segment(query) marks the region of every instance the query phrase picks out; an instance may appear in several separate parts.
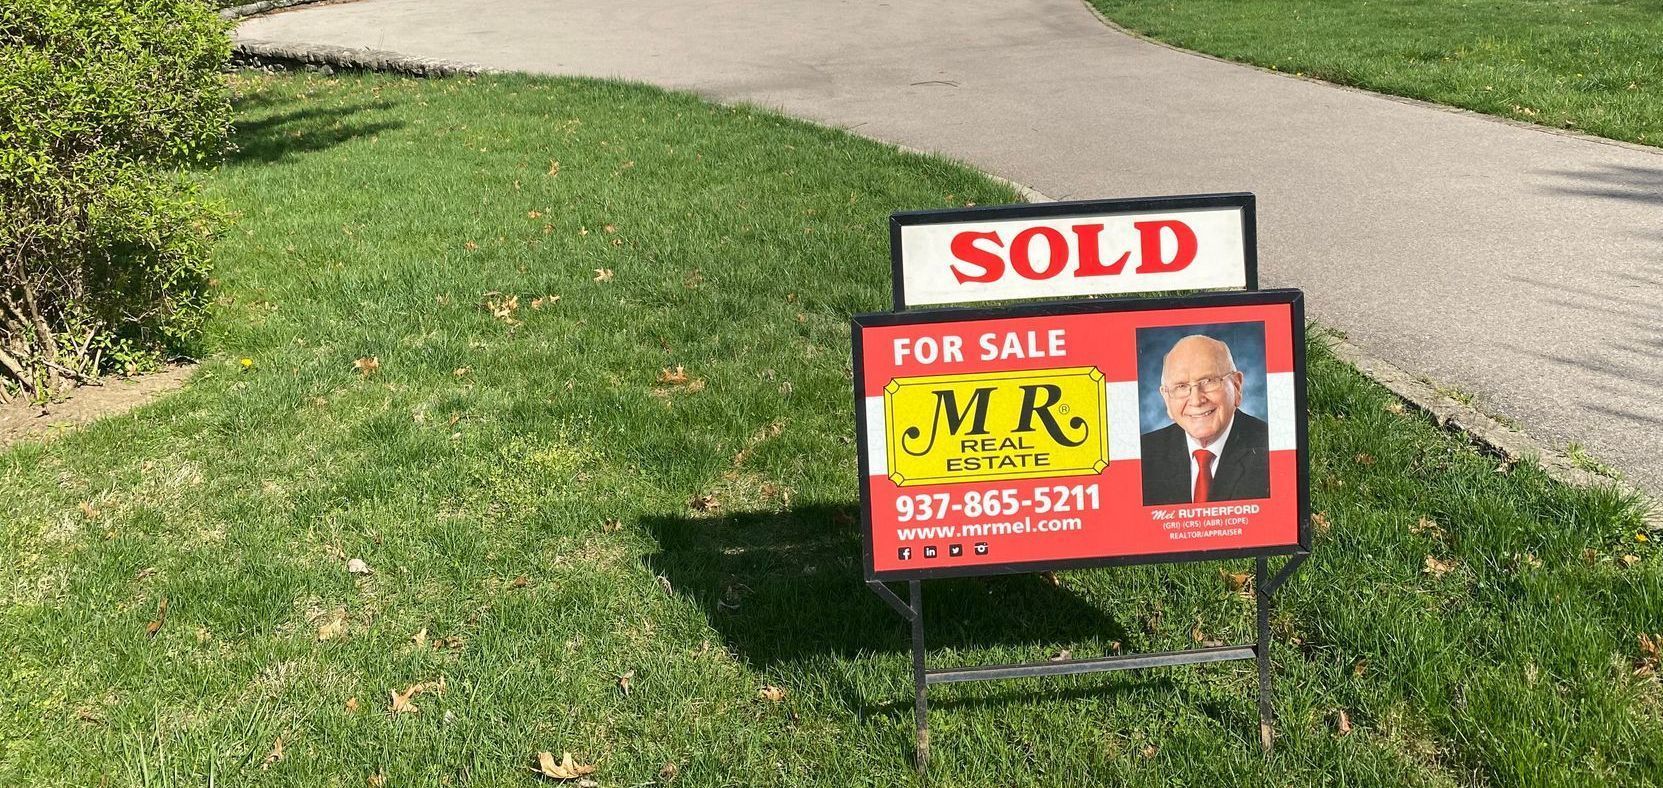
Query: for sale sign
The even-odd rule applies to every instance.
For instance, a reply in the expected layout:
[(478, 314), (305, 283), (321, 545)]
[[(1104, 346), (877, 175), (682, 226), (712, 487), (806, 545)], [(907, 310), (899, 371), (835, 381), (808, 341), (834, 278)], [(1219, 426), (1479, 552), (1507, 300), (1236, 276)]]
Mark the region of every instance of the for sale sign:
[(1107, 200), (896, 213), (890, 222), (895, 308), (1039, 298), (1200, 290), (1256, 288), (1254, 203), (1252, 194), (1222, 194), (1122, 200)]
[(1070, 302), (990, 310), (948, 310), (856, 316), (853, 327), (861, 485), (868, 579), (898, 579), (1027, 571), (1080, 566), (1291, 553), (1308, 548), (1302, 302), (1299, 291), (1282, 290), (1163, 299)]

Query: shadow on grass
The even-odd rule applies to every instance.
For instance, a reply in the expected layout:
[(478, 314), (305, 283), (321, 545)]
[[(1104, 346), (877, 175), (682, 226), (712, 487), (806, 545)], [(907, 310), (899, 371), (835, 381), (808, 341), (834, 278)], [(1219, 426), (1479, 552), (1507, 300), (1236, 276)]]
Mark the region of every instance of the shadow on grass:
[[(910, 652), (910, 631), (902, 618), (864, 585), (857, 508), (854, 504), (809, 504), (778, 512), (741, 512), (718, 517), (650, 517), (642, 522), (661, 550), (645, 560), (653, 572), (666, 578), (677, 592), (696, 601), (735, 652), (757, 668), (820, 658)], [(1126, 639), (1118, 624), (1077, 596), (1036, 574), (929, 581), (923, 588), (929, 649), (1026, 645), (1036, 647), (1095, 638)]]
[[(238, 120), (233, 123), (233, 150), (226, 156), (226, 164), (256, 164), (277, 162), (294, 155), (325, 150), (357, 138), (367, 137), (402, 127), (404, 123), (387, 121), (351, 122), (346, 119), (361, 113), (388, 109), (392, 105), (384, 103), (343, 106), (304, 106), (295, 99), (252, 98), (238, 102), (236, 108)], [(256, 108), (279, 107), (285, 104), (297, 106), (253, 119), (244, 119), (244, 113)]]

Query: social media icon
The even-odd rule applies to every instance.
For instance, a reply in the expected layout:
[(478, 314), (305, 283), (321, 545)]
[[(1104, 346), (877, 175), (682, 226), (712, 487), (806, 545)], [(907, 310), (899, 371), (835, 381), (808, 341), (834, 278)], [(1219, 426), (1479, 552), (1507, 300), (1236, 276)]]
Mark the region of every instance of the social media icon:
[(974, 544), (974, 555), (983, 556), (987, 555), (989, 550), (988, 543), (984, 542), (979, 542)]
[(898, 558), (903, 561), (910, 560), (913, 552), (911, 547), (902, 547), (898, 549)]
[(936, 558), (938, 554), (938, 550), (936, 546), (932, 545), (927, 545), (924, 549), (924, 557), (928, 559)]
[(963, 548), (962, 544), (952, 544), (949, 548), (949, 557), (960, 557), (963, 553)]

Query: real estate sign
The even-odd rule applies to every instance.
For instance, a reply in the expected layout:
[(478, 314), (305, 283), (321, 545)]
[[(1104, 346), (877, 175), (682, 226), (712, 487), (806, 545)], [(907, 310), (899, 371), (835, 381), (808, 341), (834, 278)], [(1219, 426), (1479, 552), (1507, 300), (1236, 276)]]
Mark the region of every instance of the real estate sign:
[(880, 580), (1030, 571), (1081, 566), (1293, 553), (1308, 548), (1302, 299), (1297, 290), (1069, 302), (980, 310), (944, 310), (862, 315), (854, 318), (853, 337), (866, 576)]

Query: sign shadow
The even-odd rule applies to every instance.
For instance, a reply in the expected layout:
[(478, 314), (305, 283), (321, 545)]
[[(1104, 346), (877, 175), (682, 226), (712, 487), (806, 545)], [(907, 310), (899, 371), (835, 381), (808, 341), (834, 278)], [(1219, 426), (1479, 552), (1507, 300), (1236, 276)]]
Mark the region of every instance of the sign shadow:
[[(864, 585), (857, 503), (812, 503), (777, 511), (749, 511), (710, 516), (660, 516), (644, 518), (642, 524), (660, 547), (643, 561), (676, 594), (696, 602), (737, 656), (757, 669), (855, 655), (911, 653), (908, 625)], [(1127, 639), (1124, 630), (1101, 610), (1042, 576), (1027, 574), (931, 581), (925, 592), (930, 648), (972, 651), (986, 647), (1027, 645), (1036, 649), (1097, 639)]]

